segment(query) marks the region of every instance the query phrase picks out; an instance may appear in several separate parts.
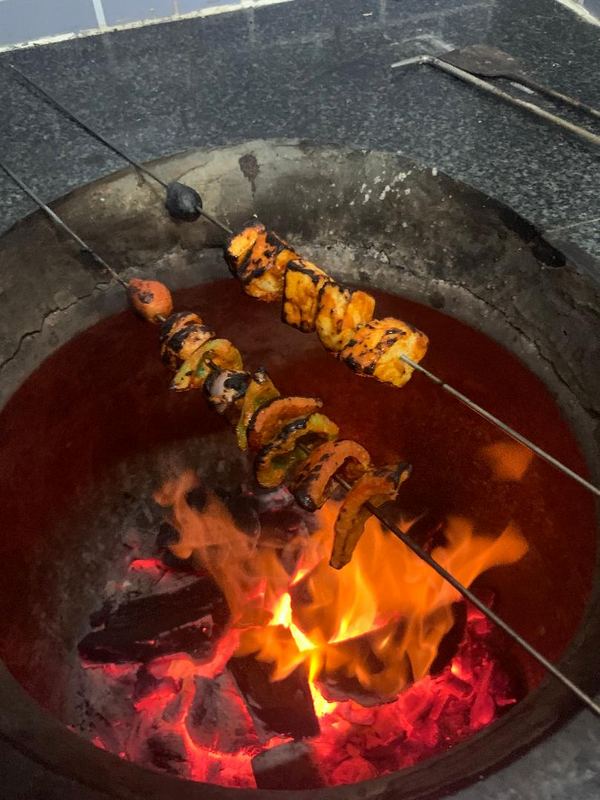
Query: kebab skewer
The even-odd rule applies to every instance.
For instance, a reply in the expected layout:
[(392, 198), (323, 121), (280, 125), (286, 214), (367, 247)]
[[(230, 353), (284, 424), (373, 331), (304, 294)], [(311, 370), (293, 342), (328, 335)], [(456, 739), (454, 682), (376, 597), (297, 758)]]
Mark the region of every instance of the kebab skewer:
[(286, 242), (267, 230), (262, 223), (255, 221), (230, 236), (225, 247), (225, 259), (233, 275), (239, 279), (246, 293), (265, 302), (281, 301), (283, 321), (305, 333), (316, 331), (323, 346), (358, 374), (400, 387), (409, 380), (414, 368), (403, 361), (400, 356), (406, 356), (417, 364), (427, 352), (428, 339), (425, 334), (405, 322), (394, 318), (374, 319), (375, 301), (371, 295), (360, 290), (352, 290), (337, 283), (321, 268), (297, 255)]
[(400, 487), (410, 474), (410, 466), (402, 464), (376, 468), (365, 448), (352, 440), (338, 440), (339, 427), (320, 410), (323, 406), (321, 399), (301, 396), (282, 397), (263, 368), (252, 374), (244, 370), (241, 354), (229, 340), (216, 337), (197, 314), (190, 312), (171, 313), (173, 306), (169, 290), (160, 282), (132, 279), (127, 287), (133, 309), (147, 321), (160, 324), (161, 355), (166, 364), (177, 371), (170, 386), (179, 392), (202, 388), (209, 402), (234, 425), (239, 446), (255, 453), (254, 469), (257, 482), (265, 488), (275, 488), (287, 480), (301, 506), (312, 511), (321, 508), (333, 492), (336, 477), (354, 481), (342, 502), (335, 525), (331, 565), (339, 570), (348, 563), (372, 512), (368, 509), (397, 498)]

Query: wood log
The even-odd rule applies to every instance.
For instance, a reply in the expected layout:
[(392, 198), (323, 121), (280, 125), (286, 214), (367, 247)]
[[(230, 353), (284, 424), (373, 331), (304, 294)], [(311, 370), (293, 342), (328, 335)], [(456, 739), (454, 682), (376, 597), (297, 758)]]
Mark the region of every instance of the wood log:
[(234, 677), (247, 706), (260, 740), (267, 741), (275, 734), (279, 734), (297, 739), (318, 735), (320, 728), (314, 708), (305, 667), (301, 665), (283, 680), (271, 682), (272, 664), (258, 661), (253, 655), (231, 658), (228, 667)]
[(79, 654), (86, 660), (104, 663), (144, 662), (162, 655), (181, 652), (200, 658), (210, 656), (229, 616), (229, 612), (224, 596), (211, 578), (204, 577), (179, 589), (138, 598), (123, 603), (113, 610), (105, 609), (101, 614), (92, 615), (94, 622), (103, 624), (102, 629), (91, 631), (78, 644)]

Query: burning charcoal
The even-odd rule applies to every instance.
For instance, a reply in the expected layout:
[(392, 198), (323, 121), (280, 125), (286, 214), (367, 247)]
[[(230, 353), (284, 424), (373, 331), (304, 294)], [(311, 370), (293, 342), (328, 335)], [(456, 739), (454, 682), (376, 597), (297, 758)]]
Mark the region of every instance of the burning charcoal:
[(216, 494), (222, 499), (238, 528), (249, 536), (253, 538), (257, 537), (260, 533), (261, 529), (261, 525), (257, 511), (257, 502), (255, 498), (222, 490), (216, 490)]
[(360, 781), (369, 780), (377, 777), (377, 769), (366, 759), (358, 755), (347, 759), (337, 766), (330, 775), (330, 780), (333, 785), (356, 783)]
[(180, 589), (139, 598), (124, 603), (109, 613), (103, 629), (92, 631), (79, 644), (80, 655), (87, 660), (105, 663), (121, 663), (129, 661), (145, 662), (160, 655), (177, 652), (186, 652), (200, 658), (209, 657), (228, 617), (229, 612), (224, 597), (214, 582), (209, 578), (203, 578)]
[(175, 733), (171, 732), (158, 732), (148, 738), (147, 743), (148, 755), (150, 764), (158, 769), (177, 775), (184, 777), (188, 775), (187, 755), (183, 738)]
[(165, 206), (169, 213), (173, 218), (185, 221), (194, 221), (198, 219), (203, 205), (201, 197), (193, 188), (179, 182), (175, 181), (168, 184), (166, 192)]
[(272, 665), (258, 660), (251, 655), (232, 658), (228, 663), (228, 667), (231, 671), (243, 696), (261, 741), (266, 741), (277, 733), (297, 739), (318, 735), (320, 730), (314, 707), (306, 673), (303, 666), (299, 666), (285, 679), (275, 682), (271, 681)]
[[(202, 512), (206, 505), (208, 498), (208, 494), (206, 488), (200, 484), (187, 492), (185, 496), (186, 501), (189, 506), (198, 512)], [(174, 541), (178, 541), (179, 535), (178, 538)]]
[(156, 540), (156, 545), (159, 550), (167, 548), (169, 544), (176, 543), (179, 539), (179, 533), (173, 525), (165, 521), (160, 526)]
[(186, 720), (186, 725), (190, 736), (196, 745), (225, 753), (237, 752), (245, 747), (258, 744), (251, 719), (245, 707), (244, 702), (231, 675), (226, 672), (214, 679), (197, 676), (195, 680), (195, 695)]
[(313, 759), (311, 748), (304, 742), (289, 742), (264, 751), (252, 759), (252, 768), (258, 789), (298, 790), (320, 788), (324, 786), (324, 781)]
[(142, 665), (137, 672), (135, 685), (133, 693), (133, 699), (135, 703), (149, 697), (161, 693), (177, 694), (180, 688), (180, 684), (174, 678), (170, 677), (158, 678), (151, 673), (145, 665)]
[(454, 657), (458, 651), (465, 634), (467, 619), (467, 612), (466, 605), (463, 601), (453, 604), (452, 609), (454, 617), (454, 624), (442, 639), (439, 645), (437, 654), (429, 670), (430, 674), (436, 675), (442, 672)]

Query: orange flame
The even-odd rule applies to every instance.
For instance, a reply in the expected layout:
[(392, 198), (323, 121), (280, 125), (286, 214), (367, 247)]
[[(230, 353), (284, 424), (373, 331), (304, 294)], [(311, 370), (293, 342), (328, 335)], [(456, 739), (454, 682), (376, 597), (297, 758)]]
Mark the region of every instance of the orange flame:
[[(317, 714), (328, 714), (335, 705), (325, 699), (314, 685), (318, 678), (326, 676), (352, 680), (381, 697), (393, 697), (408, 684), (427, 675), (443, 638), (455, 622), (451, 605), (460, 598), (457, 592), (373, 518), (368, 521), (351, 562), (339, 572), (328, 565), (338, 504), (330, 500), (318, 514), (318, 530), (295, 542), (301, 553), (294, 576), (288, 576), (275, 550), (258, 545), (237, 529), (226, 507), (212, 494), (200, 513), (187, 505), (185, 494), (198, 480), (190, 472), (165, 485), (157, 497), (159, 503), (173, 506), (173, 519), (181, 534), (180, 548), (192, 552), (194, 560), (210, 572), (226, 596), (240, 637), (236, 655), (255, 653), (258, 659), (274, 663), (273, 680), (283, 679), (302, 663), (308, 667)], [(463, 517), (448, 518), (444, 529), (445, 543), (433, 550), (432, 557), (467, 587), (491, 566), (514, 563), (526, 553), (527, 545), (516, 526), (510, 525), (496, 538), (476, 534), (472, 523)]]

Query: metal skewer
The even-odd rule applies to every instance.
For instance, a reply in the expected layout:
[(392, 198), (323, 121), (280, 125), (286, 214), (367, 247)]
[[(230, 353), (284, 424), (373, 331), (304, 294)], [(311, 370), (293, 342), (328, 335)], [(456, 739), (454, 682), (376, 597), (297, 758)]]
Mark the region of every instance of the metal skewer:
[[(45, 89), (11, 63), (7, 66), (19, 76), (21, 80), (31, 87), (50, 103), (54, 107), (87, 133), (112, 151), (140, 172), (146, 175), (155, 181), (167, 191), (169, 190), (169, 184), (138, 161), (133, 158), (112, 142), (67, 108), (57, 99)], [(229, 235), (233, 232), (229, 227), (204, 210), (200, 203), (194, 207), (198, 214), (202, 216), (225, 233)], [(179, 184), (184, 187), (195, 193), (194, 190), (184, 184)]]
[(576, 135), (594, 145), (600, 145), (600, 136), (593, 133), (554, 114), (549, 112), (535, 104), (515, 97), (492, 84), (458, 67), (432, 55), (419, 55), (396, 62), (391, 65), (391, 69), (397, 69), (413, 65), (430, 65), (444, 71), (465, 82), (475, 86), (513, 105), (521, 108)]
[[(472, 592), (436, 561), (406, 533), (401, 531), (396, 525), (385, 518), (381, 511), (370, 503), (366, 503), (367, 508), (384, 526), (407, 546), (415, 555), (426, 563), (441, 577), (491, 621), (498, 626), (586, 705), (596, 716), (600, 717), (600, 706), (521, 636), (513, 628), (486, 605)], [(50, 219), (91, 255), (95, 262), (107, 270), (122, 285), (127, 289), (127, 283), (53, 211), (37, 197), (33, 190), (29, 187), (0, 161), (0, 166), (18, 186), (48, 214)], [(339, 476), (335, 476), (336, 482), (347, 492), (352, 486)], [(408, 360), (411, 366), (419, 366)], [(443, 383), (436, 377), (435, 382)], [(458, 394), (461, 399), (465, 396)]]
[[(600, 488), (594, 485), (516, 431), (444, 381), (405, 356), (400, 356), (403, 361), (419, 371), (447, 392), (453, 395), (469, 408), (483, 417), (566, 475), (579, 483), (597, 496), (600, 496)], [(109, 148), (137, 169), (151, 177), (167, 190), (168, 184), (99, 133), (60, 103), (57, 99), (11, 63), (10, 68), (24, 81), (45, 98), (57, 109), (93, 137)], [(483, 83), (494, 93), (504, 94), (494, 86), (484, 82), (470, 74), (432, 56), (419, 56), (393, 64), (392, 68), (418, 63), (430, 63), (451, 72), (457, 70), (467, 76), (469, 81)], [(229, 235), (233, 233), (229, 227), (198, 206), (197, 211), (213, 224)], [(546, 115), (548, 113), (535, 106), (525, 103), (529, 107)], [(519, 105), (525, 101), (516, 100), (510, 95), (505, 96)], [(47, 214), (52, 215), (52, 211), (42, 204)], [(567, 126), (572, 125), (556, 117), (560, 122)], [(600, 137), (595, 137), (598, 144), (600, 144)], [(36, 202), (40, 201), (30, 194)]]
[(0, 167), (21, 189), (25, 194), (31, 198), (56, 226), (67, 234), (78, 244), (82, 251), (86, 253), (100, 266), (104, 269), (117, 281), (124, 287), (127, 288), (127, 282), (100, 256), (85, 242), (46, 204), (39, 198), (32, 188), (26, 184), (4, 163), (0, 160)]
[(468, 397), (407, 356), (401, 354), (400, 360), (426, 376), (431, 381), (450, 394), (470, 409), (497, 427), (512, 438), (529, 449), (538, 456), (583, 486), (595, 495), (600, 497), (600, 488), (591, 483), (552, 456), (547, 452), (492, 414), (477, 404)]

